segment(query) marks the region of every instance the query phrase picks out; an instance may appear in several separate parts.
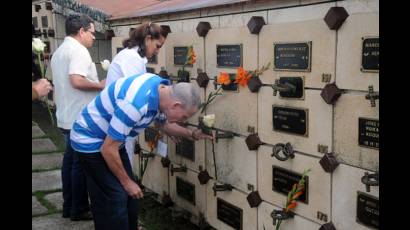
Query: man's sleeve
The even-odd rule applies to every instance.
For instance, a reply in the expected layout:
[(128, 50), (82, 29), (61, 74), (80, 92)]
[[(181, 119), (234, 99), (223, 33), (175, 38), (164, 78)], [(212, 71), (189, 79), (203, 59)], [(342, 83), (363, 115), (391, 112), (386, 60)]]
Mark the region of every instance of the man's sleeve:
[(114, 112), (108, 130), (108, 135), (114, 140), (124, 142), (127, 136), (131, 131), (134, 126), (139, 122), (142, 116), (137, 108), (128, 101), (121, 100), (117, 104), (117, 108)]

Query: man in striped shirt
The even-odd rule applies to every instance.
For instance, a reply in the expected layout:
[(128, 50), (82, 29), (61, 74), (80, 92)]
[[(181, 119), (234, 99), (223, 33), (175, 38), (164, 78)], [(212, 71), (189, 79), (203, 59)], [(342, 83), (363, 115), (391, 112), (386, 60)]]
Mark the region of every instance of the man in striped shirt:
[(91, 202), (91, 206), (96, 230), (106, 229), (126, 230), (137, 230), (137, 199), (143, 197), (143, 193), (135, 181), (132, 171), (131, 165), (124, 147), (124, 143), (127, 137), (135, 137), (149, 125), (154, 120), (160, 123), (165, 133), (169, 135), (185, 137), (191, 140), (196, 140), (206, 138), (212, 139), (212, 137), (204, 134), (198, 129), (193, 131), (178, 125), (179, 122), (183, 122), (196, 113), (200, 104), (199, 88), (190, 83), (179, 83), (171, 86), (169, 81), (151, 73), (142, 74), (119, 79), (105, 89), (90, 103), (82, 110), (74, 124), (71, 133), (72, 146), (79, 156), (87, 177)]

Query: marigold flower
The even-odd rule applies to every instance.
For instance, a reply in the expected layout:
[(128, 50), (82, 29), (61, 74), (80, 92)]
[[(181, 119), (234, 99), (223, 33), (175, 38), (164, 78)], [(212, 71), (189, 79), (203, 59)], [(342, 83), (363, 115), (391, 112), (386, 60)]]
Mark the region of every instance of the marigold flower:
[(218, 78), (217, 79), (217, 83), (219, 84), (228, 85), (232, 82), (231, 81), (229, 74), (224, 72), (221, 72)]
[(237, 70), (237, 73), (236, 78), (234, 82), (235, 83), (237, 83), (242, 86), (246, 86), (247, 85), (249, 80), (251, 76), (252, 75), (248, 74), (246, 70), (245, 70), (241, 67), (240, 66)]
[(293, 201), (287, 206), (286, 211), (286, 212), (290, 210), (290, 209), (294, 209), (297, 205), (297, 203)]

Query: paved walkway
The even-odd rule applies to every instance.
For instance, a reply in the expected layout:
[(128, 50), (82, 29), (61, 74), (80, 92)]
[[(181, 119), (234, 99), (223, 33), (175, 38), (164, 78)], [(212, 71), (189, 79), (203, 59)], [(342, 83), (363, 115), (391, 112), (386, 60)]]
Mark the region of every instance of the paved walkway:
[(61, 169), (63, 154), (62, 152), (57, 150), (57, 148), (54, 144), (38, 126), (38, 125), (33, 122), (32, 127), (32, 230), (93, 230), (94, 226), (93, 221), (72, 221), (68, 218), (62, 218), (62, 206), (63, 200), (62, 196)]

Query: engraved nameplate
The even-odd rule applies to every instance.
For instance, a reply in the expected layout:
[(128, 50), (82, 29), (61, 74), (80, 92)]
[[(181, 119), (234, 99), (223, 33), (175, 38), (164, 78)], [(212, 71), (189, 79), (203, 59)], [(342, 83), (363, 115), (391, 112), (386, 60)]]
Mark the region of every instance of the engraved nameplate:
[(274, 43), (274, 70), (300, 71), (304, 71), (309, 72), (311, 71), (311, 52), (312, 42), (302, 42), (300, 43)]
[(182, 198), (195, 205), (195, 185), (186, 181), (185, 181), (179, 177), (176, 177), (176, 187), (177, 195)]
[(176, 146), (176, 154), (193, 161), (195, 160), (195, 145), (194, 141), (189, 140), (185, 138), (182, 138), (181, 142), (177, 143)]
[(362, 38), (363, 43), (362, 44), (362, 62), (361, 71), (364, 72), (379, 72), (379, 37), (365, 37), (367, 38)]
[(375, 119), (363, 118), (359, 117), (359, 131), (358, 138), (359, 146), (372, 148), (379, 149), (379, 120)]
[(243, 45), (240, 44), (236, 45), (217, 45), (217, 67), (220, 68), (228, 67), (229, 68), (233, 67), (234, 68), (242, 66), (242, 46)]
[[(289, 190), (290, 192), (292, 188), (295, 183), (297, 184), (302, 177), (302, 174), (297, 173), (280, 167), (274, 166), (272, 166), (273, 190), (283, 194), (287, 197)], [(308, 204), (308, 176), (305, 176), (305, 189), (302, 195), (297, 198), (297, 200), (298, 200), (307, 204)]]
[[(188, 47), (186, 46), (182, 47), (174, 47), (174, 65), (178, 65), (180, 66), (184, 65), (187, 59)], [(188, 66), (193, 66), (191, 65), (185, 65)]]
[(308, 109), (302, 109), (287, 107), (282, 107), (274, 105), (272, 113), (273, 117), (273, 130), (283, 132), (300, 135), (308, 137)]
[(217, 198), (217, 218), (228, 225), (237, 230), (242, 230), (242, 219), (243, 213), (242, 209), (239, 208), (219, 198)]
[(379, 227), (379, 202), (378, 198), (358, 191), (357, 201), (356, 220), (359, 223), (368, 226), (373, 227), (378, 229)]

